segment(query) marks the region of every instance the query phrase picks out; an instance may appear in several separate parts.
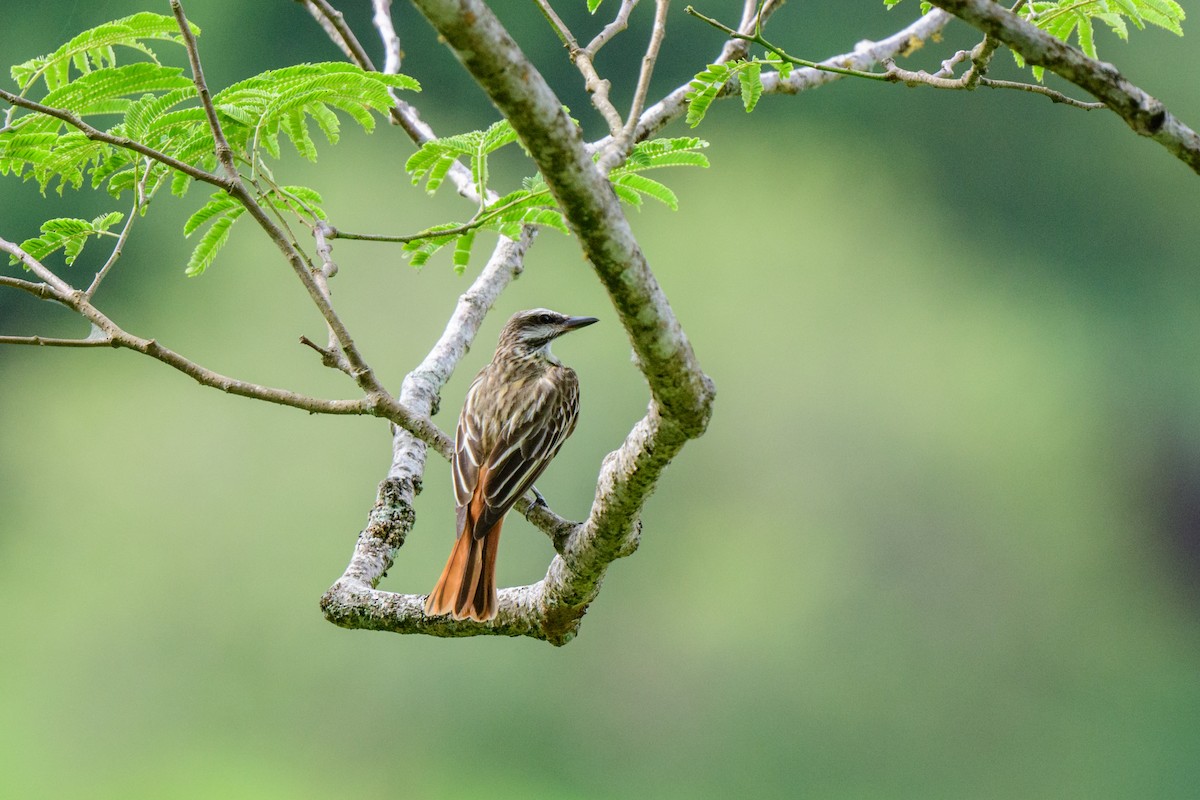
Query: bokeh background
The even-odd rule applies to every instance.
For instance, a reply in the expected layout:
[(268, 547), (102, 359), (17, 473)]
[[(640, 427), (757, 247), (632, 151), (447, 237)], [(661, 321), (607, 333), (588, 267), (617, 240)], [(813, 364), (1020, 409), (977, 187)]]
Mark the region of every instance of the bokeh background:
[[(1017, 92), (948, 93), (848, 80), (798, 97), (766, 97), (752, 117), (727, 101), (702, 124), (712, 168), (663, 174), (683, 207), (630, 212), (636, 232), (720, 393), (708, 435), (685, 448), (647, 507), (641, 550), (614, 566), (576, 641), (561, 649), (522, 639), (441, 640), (341, 630), (323, 621), (316, 600), (344, 567), (390, 457), (386, 425), (378, 420), (311, 416), (206, 390), (156, 362), (124, 351), (0, 348), (0, 796), (16, 798), (623, 798), (774, 797), (1185, 798), (1200, 792), (1200, 272), (1199, 179), (1158, 145), (1135, 138), (1113, 114), (1072, 110)], [(197, 187), (183, 200), (161, 197), (96, 300), (119, 323), (227, 374), (334, 398), (355, 394), (296, 340), (323, 329), (290, 271), (247, 223), (204, 277), (185, 279), (181, 223), (207, 195)], [(571, 239), (546, 231), (445, 393), (444, 427), (511, 311), (540, 304), (603, 319), (556, 350), (582, 374), (583, 423), (540, 486), (561, 514), (586, 515), (599, 462), (643, 412), (647, 396), (614, 313)], [(388, 245), (338, 242), (335, 300), (371, 361), (393, 387), (428, 348), (490, 247), (482, 241), (467, 276), (455, 276), (444, 255), (417, 273)], [(411, 143), (385, 124), (371, 137), (352, 130), (313, 167), (290, 153), (276, 174), (321, 189), (336, 225), (366, 232), (409, 232), (471, 212), (448, 191), (431, 202), (403, 174)], [(190, 2), (211, 86), (298, 61), (340, 58), (297, 3)], [(792, 52), (816, 59), (899, 28), (919, 12), (915, 0), (887, 13), (879, 0), (792, 2), (770, 27)], [(409, 6), (396, 4), (408, 71), (427, 87), (417, 103), (444, 134), (490, 123), (496, 115)], [(1192, 125), (1200, 124), (1199, 38), (1147, 30), (1125, 45), (1101, 33), (1100, 51)], [(166, 2), (49, 0), (6, 10), (0, 43), (5, 66), (48, 51), (88, 26)], [(415, 529), (383, 587), (424, 593), (438, 574), (453, 535), (448, 469), (432, 461)], [(125, 206), (84, 192), (41, 198), (33, 185), (0, 180), (0, 235), (20, 241), (51, 215), (85, 216)], [(496, 5), (591, 135), (601, 132), (575, 73), (531, 4)], [(675, 5), (653, 95), (684, 82), (720, 43)], [(0, 294), (2, 333), (83, 335), (82, 325), (60, 310), (11, 292)], [(537, 581), (552, 553), (544, 537), (514, 518), (499, 566), (503, 585)], [(599, 64), (625, 105), (651, 8), (643, 2), (634, 29), (607, 48)], [(908, 63), (928, 68), (976, 38), (959, 24)], [(341, 3), (371, 53), (379, 54), (365, 1)], [(103, 256), (95, 247), (65, 274), (84, 285)], [(515, 150), (498, 164), (502, 185), (524, 169)], [(710, 1), (700, 9), (734, 21), (739, 3)], [(573, 14), (582, 37), (600, 22)], [(1003, 53), (996, 71), (1016, 74)]]

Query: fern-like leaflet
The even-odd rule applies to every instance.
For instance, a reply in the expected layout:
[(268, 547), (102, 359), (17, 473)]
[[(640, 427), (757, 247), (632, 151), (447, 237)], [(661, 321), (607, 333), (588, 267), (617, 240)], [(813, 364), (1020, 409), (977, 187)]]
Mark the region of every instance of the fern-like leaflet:
[[(181, 69), (162, 66), (150, 44), (159, 41), (183, 44), (175, 18), (145, 12), (102, 25), (78, 35), (52, 53), (12, 67), (11, 73), (24, 97), (44, 81), (45, 93), (38, 103), (70, 113), (113, 136), (135, 141), (167, 156), (208, 171), (215, 169), (215, 142), (193, 82)], [(339, 112), (348, 116), (369, 132), (375, 127), (375, 114), (386, 114), (393, 104), (392, 92), (398, 89), (420, 91), (417, 82), (408, 76), (375, 74), (345, 63), (304, 64), (265, 72), (218, 91), (212, 98), (222, 129), (238, 161), (249, 166), (250, 181), (260, 176), (274, 188), (262, 154), (280, 158), (280, 138), (286, 138), (307, 160), (317, 160), (317, 147), (309, 130), (313, 122), (331, 144), (340, 137)], [(57, 179), (57, 191), (81, 187), (85, 180), (117, 197), (130, 190), (138, 191), (138, 210), (145, 213), (145, 202), (168, 180), (173, 194), (184, 195), (193, 179), (156, 160), (110, 143), (95, 141), (56, 117), (11, 106), (0, 129), (0, 176), (9, 174), (37, 181), (43, 193)], [(214, 205), (214, 198), (189, 220), (188, 235), (206, 220), (211, 223), (189, 260), (187, 274), (203, 273), (226, 240), (242, 206)], [(261, 190), (259, 200), (308, 221), (324, 218), (319, 195), (300, 186)], [(128, 49), (144, 60), (118, 65), (118, 48)], [(74, 260), (76, 238), (63, 247)], [(117, 116), (115, 124), (102, 118)]]
[[(117, 236), (108, 229), (123, 220), (125, 215), (120, 212), (111, 212), (95, 217), (91, 221), (75, 218), (57, 218), (45, 221), (40, 227), (41, 235), (21, 242), (21, 249), (36, 260), (40, 261), (59, 250), (64, 250), (65, 264), (72, 265), (81, 252), (90, 237), (97, 236)], [(10, 257), (10, 266), (18, 262), (17, 257)]]
[[(410, 256), (413, 267), (423, 266), (437, 251), (454, 244), (453, 265), (461, 273), (467, 265), (477, 231), (492, 230), (511, 238), (519, 236), (522, 225), (535, 225), (569, 232), (564, 216), (539, 173), (523, 181), (522, 188), (483, 205), (469, 222), (438, 225), (407, 238), (402, 250)], [(638, 173), (653, 169), (672, 166), (709, 166), (706, 158), (700, 151), (708, 143), (693, 137), (645, 141), (635, 145), (624, 164), (610, 171), (609, 178), (617, 196), (626, 203), (640, 208), (646, 195), (674, 209), (678, 208), (678, 197), (664, 184)], [(406, 166), (418, 186), (424, 180), (427, 191), (435, 193), (454, 161), (463, 157), (469, 162), (477, 193), (484, 198), (487, 193), (487, 157), (505, 145), (518, 140), (510, 124), (502, 119), (484, 131), (474, 131), (428, 142), (410, 158)]]

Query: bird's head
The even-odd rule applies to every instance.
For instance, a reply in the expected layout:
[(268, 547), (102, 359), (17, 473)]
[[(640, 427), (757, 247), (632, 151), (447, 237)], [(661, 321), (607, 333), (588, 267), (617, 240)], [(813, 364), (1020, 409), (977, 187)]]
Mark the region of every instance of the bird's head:
[(592, 317), (573, 317), (543, 308), (539, 308), (519, 312), (511, 317), (504, 327), (500, 337), (500, 348), (509, 350), (518, 355), (540, 354), (547, 358), (552, 359), (549, 348), (552, 341), (563, 334), (593, 324), (599, 320)]

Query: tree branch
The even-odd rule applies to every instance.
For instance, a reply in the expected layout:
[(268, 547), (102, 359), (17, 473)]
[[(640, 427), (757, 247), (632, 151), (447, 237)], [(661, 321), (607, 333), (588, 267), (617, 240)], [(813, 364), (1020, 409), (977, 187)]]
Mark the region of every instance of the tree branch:
[(76, 312), (94, 326), (93, 335), (81, 340), (65, 340), (46, 337), (2, 337), (0, 344), (50, 344), (56, 346), (90, 347), (101, 345), (81, 343), (98, 341), (107, 346), (132, 350), (154, 358), (193, 378), (198, 383), (228, 393), (301, 409), (313, 413), (379, 416), (410, 430), (420, 439), (448, 457), (451, 450), (451, 439), (424, 414), (416, 414), (386, 393), (369, 393), (357, 400), (328, 400), (311, 397), (287, 390), (268, 387), (232, 378), (210, 370), (151, 339), (142, 338), (126, 331), (92, 304), (84, 292), (72, 287), (14, 243), (0, 237), (0, 250), (17, 258), (46, 282), (40, 284), (0, 275), (0, 286), (10, 286), (58, 303)]
[(1062, 41), (1048, 34), (997, 3), (986, 0), (933, 0), (933, 4), (1002, 42), (1031, 64), (1045, 67), (1096, 97), (1119, 116), (1138, 134), (1153, 139), (1195, 171), (1200, 174), (1200, 135), (1172, 115), (1161, 102), (1130, 82), (1111, 64), (1094, 60)]
[(703, 374), (689, 342), (653, 274), (606, 179), (596, 169), (577, 128), (564, 111), (559, 100), (483, 0), (413, 0), (418, 7), (516, 130), (545, 178), (569, 224), (608, 291), (629, 336), (652, 393), (664, 411), (692, 435), (700, 435), (708, 421), (713, 391), (711, 381)]
[(59, 338), (35, 336), (0, 336), (0, 344), (64, 347), (113, 347), (112, 342), (106, 338)]
[[(0, 286), (6, 286), (24, 291), (44, 300), (58, 300), (53, 287), (46, 283), (36, 283), (6, 276), (0, 275)], [(12, 251), (6, 249), (0, 244), (0, 248), (11, 254)], [(15, 246), (10, 243), (4, 242), (4, 244)]]

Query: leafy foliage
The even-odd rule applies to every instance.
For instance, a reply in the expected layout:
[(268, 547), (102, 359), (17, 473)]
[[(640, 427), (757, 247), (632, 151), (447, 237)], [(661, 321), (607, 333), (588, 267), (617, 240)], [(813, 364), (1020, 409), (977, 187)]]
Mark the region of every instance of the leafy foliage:
[[(1016, 13), (1047, 33), (1065, 42), (1071, 42), (1072, 38), (1083, 53), (1092, 58), (1098, 58), (1095, 41), (1094, 22), (1098, 20), (1105, 25), (1122, 40), (1128, 40), (1128, 22), (1141, 31), (1148, 24), (1160, 27), (1182, 36), (1182, 23), (1187, 15), (1179, 3), (1172, 0), (1046, 0), (1024, 4)], [(1031, 72), (1040, 83), (1044, 76), (1044, 67), (1034, 66)], [(889, 10), (902, 0), (883, 0)], [(1024, 66), (1023, 57), (1013, 52), (1018, 66)], [(930, 3), (922, 2), (922, 13), (929, 11)]]
[[(134, 15), (100, 25), (76, 36), (53, 53), (35, 58), (10, 68), (11, 75), (24, 95), (39, 78), (43, 78), (48, 92), (61, 88), (68, 83), (72, 65), (82, 74), (89, 74), (95, 69), (116, 66), (115, 47), (120, 46), (131, 48), (149, 57), (157, 64), (157, 58), (152, 50), (145, 44), (145, 40), (160, 40), (183, 44), (183, 38), (174, 18), (151, 13), (139, 13)], [(199, 35), (200, 29), (192, 24), (192, 33)]]
[[(122, 221), (125, 215), (120, 212), (111, 212), (98, 216), (91, 221), (75, 218), (58, 218), (45, 221), (41, 226), (41, 236), (23, 241), (20, 247), (33, 258), (40, 261), (60, 249), (64, 251), (65, 263), (70, 266), (80, 254), (90, 237), (104, 235), (117, 236), (109, 231), (112, 226)], [(18, 263), (18, 259), (11, 256), (10, 265)]]
[[(1018, 13), (1044, 31), (1068, 43), (1073, 37), (1079, 49), (1091, 58), (1097, 58), (1093, 20), (1097, 20), (1103, 23), (1121, 39), (1128, 41), (1127, 20), (1141, 31), (1149, 24), (1163, 28), (1181, 36), (1183, 32), (1181, 25), (1186, 16), (1182, 7), (1173, 0), (1094, 0), (1090, 2), (1074, 2), (1059, 0), (1055, 2), (1034, 2), (1026, 4)], [(1044, 79), (1044, 68), (1035, 65), (1031, 70), (1038, 82)], [(1014, 58), (1019, 66), (1024, 66), (1024, 60), (1014, 52)]]
[(792, 69), (792, 63), (781, 60), (776, 54), (768, 54), (767, 58), (742, 59), (721, 64), (710, 64), (690, 81), (686, 98), (689, 104), (686, 120), (691, 127), (695, 127), (702, 121), (713, 101), (717, 99), (731, 81), (737, 79), (744, 107), (747, 112), (752, 112), (761, 97), (763, 89), (761, 71), (763, 66), (771, 67), (779, 72), (781, 80), (786, 80)]
[[(216, 167), (215, 140), (192, 80), (179, 68), (162, 66), (150, 44), (156, 41), (183, 43), (175, 18), (143, 12), (87, 30), (53, 52), (11, 68), (23, 98), (44, 82), (46, 93), (36, 102), (62, 111), (111, 136), (136, 142), (175, 160), (209, 171)], [(393, 105), (392, 92), (397, 89), (419, 91), (419, 84), (409, 76), (372, 73), (346, 63), (315, 63), (268, 71), (234, 84), (212, 96), (220, 125), (237, 161), (248, 168), (248, 179), (257, 189), (262, 181), (274, 187), (263, 154), (279, 159), (284, 138), (306, 159), (316, 161), (317, 147), (312, 134), (313, 123), (329, 143), (338, 142), (342, 113), (370, 132), (375, 127), (375, 113), (384, 114)], [(57, 180), (56, 189), (81, 188), (86, 180), (116, 197), (136, 189), (139, 209), (168, 181), (173, 194), (184, 195), (193, 178), (130, 149), (95, 139), (59, 118), (13, 106), (0, 129), (0, 173), (37, 181), (43, 192)], [(212, 221), (188, 263), (188, 274), (199, 274), (210, 265), (240, 211), (210, 201), (189, 220), (189, 234), (206, 219)], [(259, 189), (260, 200), (308, 221), (324, 217), (318, 194), (292, 186), (284, 189)], [(118, 65), (118, 48), (125, 48), (144, 60)]]
[[(505, 119), (482, 131), (473, 131), (427, 142), (405, 164), (416, 186), (424, 180), (427, 192), (434, 193), (457, 158), (468, 160), (477, 193), (485, 199), (476, 215), (466, 223), (449, 223), (432, 227), (409, 238), (401, 249), (410, 256), (413, 267), (421, 267), (440, 250), (454, 243), (453, 265), (458, 272), (466, 268), (476, 233), (481, 230), (493, 230), (510, 237), (518, 236), (522, 225), (531, 224), (569, 232), (563, 215), (540, 175), (524, 179), (522, 187), (488, 203), (488, 157), (504, 146), (517, 141), (516, 133)], [(639, 173), (652, 169), (671, 166), (708, 166), (708, 160), (699, 151), (708, 144), (697, 138), (647, 140), (635, 145), (623, 166), (613, 169), (609, 176), (615, 193), (626, 203), (640, 208), (644, 196), (652, 197), (674, 209), (678, 207), (678, 198), (668, 187)]]
[(502, 119), (483, 131), (472, 131), (426, 142), (407, 162), (405, 168), (412, 176), (413, 185), (418, 185), (424, 180), (428, 194), (433, 194), (441, 184), (453, 163), (462, 156), (468, 161), (477, 194), (483, 199), (487, 187), (489, 155), (506, 145), (517, 141), (516, 132), (508, 121)]
[[(189, 259), (186, 270), (188, 276), (199, 276), (212, 264), (218, 252), (226, 243), (234, 223), (245, 212), (245, 206), (225, 192), (212, 193), (209, 201), (199, 209), (184, 223), (184, 235), (188, 237), (204, 226), (209, 225), (208, 229), (201, 237)], [(300, 186), (285, 186), (267, 190), (262, 199), (277, 210), (290, 212), (301, 218), (315, 218), (323, 220), (327, 217), (320, 207), (323, 202), (320, 194), (311, 188)]]

